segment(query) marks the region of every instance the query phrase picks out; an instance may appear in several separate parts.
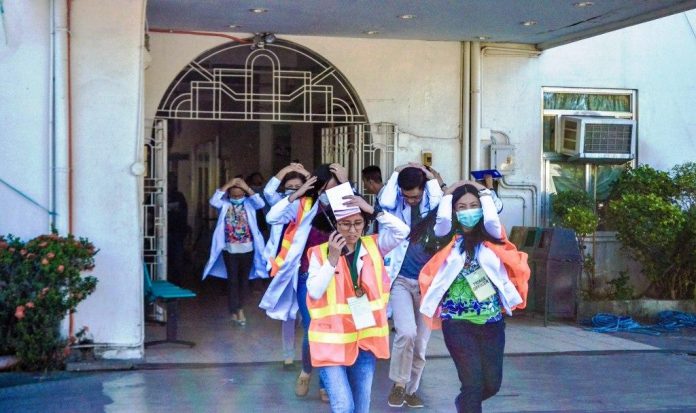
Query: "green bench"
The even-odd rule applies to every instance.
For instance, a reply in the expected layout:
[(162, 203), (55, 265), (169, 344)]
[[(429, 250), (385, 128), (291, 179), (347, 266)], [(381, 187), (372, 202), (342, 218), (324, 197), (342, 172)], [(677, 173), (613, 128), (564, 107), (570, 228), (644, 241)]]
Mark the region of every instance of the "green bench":
[(166, 332), (166, 340), (160, 340), (151, 341), (143, 343), (145, 347), (161, 344), (169, 343), (186, 345), (190, 347), (196, 346), (194, 342), (179, 340), (177, 339), (178, 317), (178, 302), (180, 299), (193, 298), (197, 296), (193, 291), (179, 287), (165, 280), (151, 280), (146, 264), (144, 267), (144, 287), (145, 301), (149, 304), (158, 301), (165, 302), (167, 311)]

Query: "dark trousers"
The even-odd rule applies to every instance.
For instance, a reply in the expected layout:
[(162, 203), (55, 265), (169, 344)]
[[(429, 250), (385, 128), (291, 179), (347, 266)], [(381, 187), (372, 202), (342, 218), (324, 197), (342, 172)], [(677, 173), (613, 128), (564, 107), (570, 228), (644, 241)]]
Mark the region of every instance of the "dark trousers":
[(478, 413), (482, 411), (482, 402), (496, 394), (499, 390), (502, 382), (503, 358), (505, 339), (505, 324), (502, 320), (493, 324), (478, 325), (459, 320), (443, 320), (442, 329), (446, 346), (455, 364), (461, 384), (460, 393), (455, 400), (455, 405), (458, 413)]
[(249, 275), (253, 260), (253, 252), (243, 253), (237, 253), (233, 254), (223, 251), (223, 257), (227, 272), (228, 300), (228, 306), (230, 314), (235, 313), (243, 307), (243, 300), (249, 288)]

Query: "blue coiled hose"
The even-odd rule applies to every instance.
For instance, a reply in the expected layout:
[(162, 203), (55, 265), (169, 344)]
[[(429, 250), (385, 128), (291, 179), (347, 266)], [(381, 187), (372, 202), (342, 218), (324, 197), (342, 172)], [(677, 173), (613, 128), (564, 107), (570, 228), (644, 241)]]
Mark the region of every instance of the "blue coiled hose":
[(629, 316), (618, 316), (606, 313), (597, 313), (591, 320), (591, 331), (603, 333), (618, 332), (630, 332), (653, 335), (660, 335), (664, 332), (678, 331), (682, 328), (689, 327), (696, 327), (696, 314), (687, 313), (678, 311), (663, 311), (658, 314), (658, 323), (653, 325), (643, 325), (635, 321)]

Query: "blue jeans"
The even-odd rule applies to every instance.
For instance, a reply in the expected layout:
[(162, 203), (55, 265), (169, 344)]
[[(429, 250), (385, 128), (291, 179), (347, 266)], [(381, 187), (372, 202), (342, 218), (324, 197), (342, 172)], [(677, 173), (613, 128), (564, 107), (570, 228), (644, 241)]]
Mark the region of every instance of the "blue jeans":
[(370, 409), (371, 388), (375, 369), (375, 356), (370, 351), (359, 350), (359, 354), (354, 364), (350, 366), (332, 366), (319, 368), (321, 378), (324, 382), (329, 399), (332, 413), (368, 413)]
[[(312, 368), (309, 344), (308, 336), (308, 332), (311, 320), (306, 300), (307, 294), (307, 288), (306, 284), (308, 276), (308, 273), (299, 273), (297, 289), (297, 297), (300, 315), (302, 320), (302, 324), (304, 332), (302, 346), (302, 370), (307, 373), (312, 373)], [(325, 388), (324, 383), (320, 375), (320, 388)]]
[(457, 412), (476, 413), (482, 411), (482, 402), (496, 394), (499, 390), (502, 382), (503, 358), (505, 339), (505, 324), (503, 320), (491, 324), (479, 325), (460, 320), (442, 320), (442, 330), (446, 346), (455, 364), (461, 384), (460, 392), (455, 401)]

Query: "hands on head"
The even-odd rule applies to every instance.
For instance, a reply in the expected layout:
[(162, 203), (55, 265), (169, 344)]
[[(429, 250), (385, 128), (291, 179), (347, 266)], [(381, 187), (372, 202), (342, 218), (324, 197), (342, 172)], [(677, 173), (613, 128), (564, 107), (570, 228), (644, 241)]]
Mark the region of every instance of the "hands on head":
[(403, 169), (411, 167), (419, 169), (425, 174), (426, 179), (430, 180), (436, 178), (436, 173), (437, 173), (434, 169), (427, 167), (420, 163), (416, 162), (409, 162), (409, 163), (401, 165), (395, 168), (395, 172), (401, 172)]
[(471, 180), (461, 180), (454, 183), (447, 187), (445, 191), (445, 195), (451, 195), (458, 188), (466, 184), (472, 185), (473, 186), (480, 190), (486, 189), (486, 187), (475, 181)]
[(343, 197), (344, 201), (344, 205), (348, 207), (358, 207), (362, 211), (370, 215), (374, 213), (374, 207), (369, 204), (366, 200), (359, 196), (355, 195), (347, 195)]

